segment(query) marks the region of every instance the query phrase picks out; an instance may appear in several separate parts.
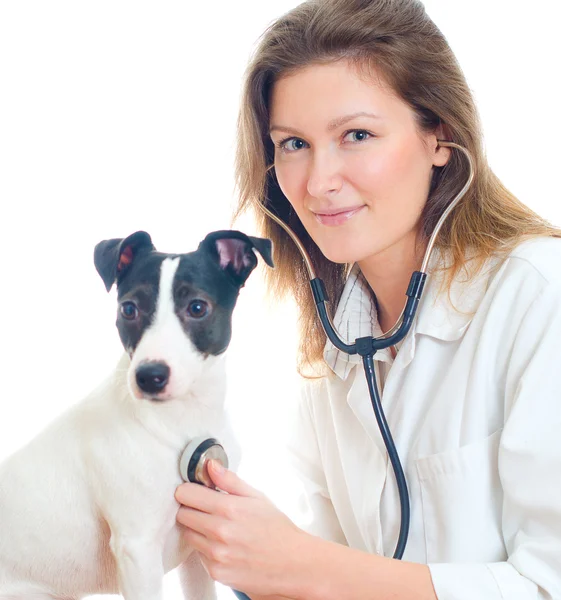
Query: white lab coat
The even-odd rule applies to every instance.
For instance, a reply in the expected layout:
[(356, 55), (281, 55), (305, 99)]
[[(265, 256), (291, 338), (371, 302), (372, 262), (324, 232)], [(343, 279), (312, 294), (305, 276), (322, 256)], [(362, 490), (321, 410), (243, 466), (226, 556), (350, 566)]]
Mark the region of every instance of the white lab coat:
[[(411, 527), (404, 560), (428, 564), (439, 600), (500, 600), (561, 599), (561, 239), (539, 238), (521, 243), (505, 261), (492, 260), (469, 284), (459, 278), (453, 284), (450, 297), (439, 289), (441, 275), (430, 276), (414, 323), (389, 370), (382, 394), (383, 405), (406, 474), (411, 499)], [(328, 343), (325, 356), (335, 375), (305, 383), (297, 423), (289, 445), (298, 476), (304, 487), (305, 518), (299, 523), (314, 534), (366, 551), (392, 557), (398, 536), (400, 515), (397, 485), (373, 414), (360, 357), (345, 356)], [(350, 275), (335, 316), (335, 326), (349, 340), (380, 332), (366, 283), (355, 266)], [(379, 351), (375, 361), (393, 362), (388, 351)]]

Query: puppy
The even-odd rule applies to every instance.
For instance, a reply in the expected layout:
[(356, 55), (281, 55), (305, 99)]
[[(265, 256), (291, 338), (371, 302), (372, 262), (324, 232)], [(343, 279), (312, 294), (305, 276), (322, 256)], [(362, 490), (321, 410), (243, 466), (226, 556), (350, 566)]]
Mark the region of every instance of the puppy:
[(161, 600), (164, 573), (178, 566), (185, 598), (200, 600), (215, 598), (214, 585), (194, 552), (184, 543), (181, 528), (176, 522), (175, 488), (180, 484), (179, 457), (191, 438), (209, 434), (220, 439), (235, 467), (238, 451), (224, 414), (225, 380), (224, 353), (231, 339), (231, 319), (239, 291), (257, 264), (256, 250), (272, 268), (271, 242), (234, 231), (219, 231), (208, 235), (194, 252), (179, 255), (158, 253), (146, 232), (137, 232), (126, 238), (106, 240), (95, 246), (94, 263), (108, 291), (116, 282), (118, 293), (117, 329), (126, 352), (107, 381), (51, 424), (46, 430), (0, 466), (0, 599), (78, 599), (90, 594), (119, 593), (127, 600)]

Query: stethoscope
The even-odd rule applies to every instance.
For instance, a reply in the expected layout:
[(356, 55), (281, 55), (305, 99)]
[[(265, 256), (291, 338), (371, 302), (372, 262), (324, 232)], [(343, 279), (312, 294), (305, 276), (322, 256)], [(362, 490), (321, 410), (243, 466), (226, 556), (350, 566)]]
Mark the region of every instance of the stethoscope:
[[(299, 239), (286, 223), (259, 202), (259, 208), (284, 229), (294, 242), (302, 256), (308, 272), (312, 292), (318, 314), (327, 337), (336, 348), (350, 355), (361, 355), (373, 410), (395, 475), (399, 494), (401, 513), (400, 531), (393, 558), (401, 560), (406, 546), (410, 521), (410, 510), (409, 497), (406, 479), (382, 406), (377, 386), (374, 365), (374, 355), (377, 351), (394, 346), (404, 339), (411, 327), (423, 292), (427, 276), (427, 271), (436, 238), (445, 220), (471, 186), (475, 175), (475, 166), (469, 151), (456, 143), (438, 140), (440, 146), (453, 148), (462, 152), (468, 160), (470, 172), (465, 184), (440, 217), (428, 242), (421, 268), (413, 273), (406, 293), (407, 299), (405, 306), (397, 322), (388, 332), (377, 338), (369, 336), (356, 339), (354, 343), (349, 344), (340, 337), (334, 327), (326, 305), (329, 300), (322, 280), (316, 276), (309, 256)], [(227, 467), (228, 463), (224, 449), (215, 438), (196, 438), (187, 446), (181, 458), (180, 465), (181, 474), (184, 480), (198, 483), (215, 488), (207, 472), (207, 462), (212, 459), (217, 459)], [(249, 600), (247, 595), (234, 591), (237, 598)]]

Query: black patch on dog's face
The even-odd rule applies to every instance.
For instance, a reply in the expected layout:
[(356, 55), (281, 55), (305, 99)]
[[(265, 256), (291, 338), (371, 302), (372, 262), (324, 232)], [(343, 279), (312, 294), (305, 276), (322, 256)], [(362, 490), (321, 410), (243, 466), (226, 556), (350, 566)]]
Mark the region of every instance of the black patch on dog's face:
[[(156, 252), (152, 252), (134, 261), (118, 286), (118, 300), (119, 304), (116, 323), (120, 338), (125, 349), (132, 355), (147, 328), (153, 323), (158, 302), (161, 266), (163, 261), (168, 255)], [(133, 302), (138, 311), (137, 319), (126, 319), (122, 312), (123, 304)]]
[[(173, 284), (173, 297), (176, 314), (185, 332), (189, 337), (196, 348), (203, 354), (217, 355), (225, 351), (229, 344), (231, 337), (231, 322), (232, 314), (240, 290), (209, 255), (200, 251), (196, 251), (182, 256), (176, 272)], [(189, 309), (198, 299), (208, 306), (207, 314), (199, 318), (192, 316)]]
[[(154, 325), (159, 307), (158, 301), (162, 292), (173, 299), (173, 305), (168, 308), (174, 311), (184, 332), (199, 352), (206, 356), (219, 354), (225, 351), (231, 339), (231, 317), (240, 289), (257, 264), (257, 259), (254, 250), (260, 254), (268, 265), (273, 267), (271, 240), (251, 237), (237, 231), (226, 230), (210, 233), (193, 253), (179, 255), (156, 252), (147, 232), (136, 232), (127, 238), (106, 240), (99, 243), (93, 253), (96, 267), (108, 290), (116, 281), (119, 301), (117, 326), (121, 340), (126, 350), (132, 355), (147, 329)], [(171, 282), (164, 278), (171, 289), (160, 291), (162, 264), (167, 259), (179, 259)]]
[[(240, 290), (216, 263), (205, 253), (197, 251), (182, 255), (171, 255), (153, 252), (138, 258), (130, 267), (118, 286), (118, 297), (119, 305), (116, 323), (120, 338), (125, 349), (132, 355), (144, 333), (154, 323), (160, 292), (161, 265), (165, 259), (179, 257), (180, 261), (174, 277), (172, 289), (175, 312), (185, 333), (200, 353), (207, 355), (218, 355), (227, 349), (231, 338), (231, 317)], [(195, 300), (200, 300), (207, 304), (208, 308), (207, 314), (199, 319), (189, 315), (189, 308)], [(127, 319), (122, 313), (121, 306), (132, 302), (138, 311), (136, 319)]]

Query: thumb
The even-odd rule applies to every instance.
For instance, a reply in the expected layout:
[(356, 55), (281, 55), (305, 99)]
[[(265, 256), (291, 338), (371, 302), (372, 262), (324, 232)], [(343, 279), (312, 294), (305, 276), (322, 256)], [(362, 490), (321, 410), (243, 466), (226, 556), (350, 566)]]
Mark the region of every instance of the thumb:
[(214, 484), (221, 490), (234, 495), (258, 498), (262, 497), (262, 494), (244, 481), (234, 472), (224, 467), (218, 460), (213, 459), (208, 462), (208, 472)]

